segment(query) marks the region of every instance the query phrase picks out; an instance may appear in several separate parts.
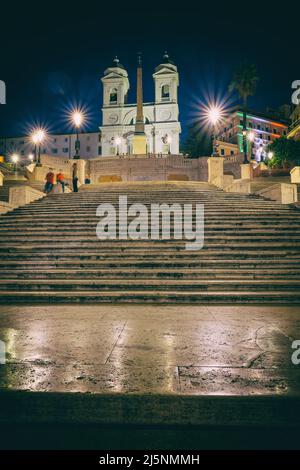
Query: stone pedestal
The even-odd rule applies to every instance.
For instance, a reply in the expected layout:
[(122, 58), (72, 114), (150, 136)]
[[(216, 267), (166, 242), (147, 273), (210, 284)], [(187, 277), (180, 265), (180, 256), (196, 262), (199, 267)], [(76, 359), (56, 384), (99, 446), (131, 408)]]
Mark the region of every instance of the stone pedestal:
[(291, 183), (293, 183), (300, 184), (300, 166), (297, 166), (292, 169), (290, 173), (291, 177)]
[(252, 164), (248, 163), (249, 164), (241, 164), (241, 179), (252, 179), (253, 177), (253, 168)]
[(224, 158), (222, 157), (210, 157), (208, 160), (208, 182), (213, 184), (214, 180), (224, 175)]
[(135, 135), (133, 136), (132, 147), (132, 151), (133, 155), (145, 155), (146, 157), (147, 151), (147, 145), (146, 136), (145, 134), (143, 135)]

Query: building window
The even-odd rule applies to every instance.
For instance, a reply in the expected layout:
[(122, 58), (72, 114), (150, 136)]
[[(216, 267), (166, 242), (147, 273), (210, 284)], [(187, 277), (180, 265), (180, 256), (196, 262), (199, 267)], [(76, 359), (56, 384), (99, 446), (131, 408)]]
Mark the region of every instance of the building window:
[(66, 142), (68, 142), (68, 138), (66, 136), (65, 141)]
[(273, 134), (277, 134), (277, 130), (275, 129), (273, 129)]
[(68, 147), (64, 147), (66, 148), (63, 148), (63, 153), (68, 153), (69, 150)]
[(55, 139), (54, 137), (53, 142), (56, 143), (57, 141), (56, 137)]
[(53, 154), (57, 154), (58, 152), (59, 151), (55, 148), (52, 148), (51, 150)]
[(225, 155), (225, 151), (224, 148), (221, 148), (221, 156), (224, 156)]
[(165, 101), (169, 100), (170, 96), (170, 89), (169, 85), (166, 84), (162, 86), (161, 95), (162, 100)]
[(115, 88), (111, 90), (110, 95), (110, 100), (109, 100), (111, 104), (116, 104), (117, 102), (118, 96), (117, 89)]
[(234, 155), (234, 151), (232, 149), (230, 152), (231, 157), (232, 156)]
[(268, 135), (267, 138), (268, 141), (272, 140), (271, 139), (270, 135)]
[(249, 122), (248, 124), (250, 129), (251, 128), (253, 127), (252, 122)]
[(269, 132), (269, 127), (266, 127), (266, 132)]
[(257, 127), (258, 131), (259, 130), (261, 129), (261, 125), (258, 124)]
[(98, 155), (101, 155), (102, 153), (102, 147), (100, 146), (98, 146)]
[(286, 130), (283, 130), (283, 135), (286, 136), (287, 134)]
[(87, 152), (90, 152), (91, 151), (91, 147), (89, 146), (87, 146), (86, 149)]

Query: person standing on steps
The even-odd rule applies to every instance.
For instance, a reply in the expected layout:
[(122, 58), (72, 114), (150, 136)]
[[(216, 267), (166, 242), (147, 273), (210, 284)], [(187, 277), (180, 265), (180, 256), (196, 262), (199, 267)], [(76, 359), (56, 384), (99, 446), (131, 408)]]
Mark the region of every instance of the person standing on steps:
[(60, 169), (58, 174), (56, 176), (56, 180), (59, 185), (60, 183), (62, 187), (62, 191), (64, 194), (65, 190), (65, 179), (64, 174), (63, 174), (61, 169)]
[(44, 188), (44, 192), (47, 194), (48, 194), (52, 191), (54, 184), (54, 180), (55, 176), (53, 170), (53, 168), (49, 168), (49, 171), (46, 176), (46, 183)]
[(73, 188), (73, 192), (78, 192), (78, 172), (77, 165), (75, 162), (72, 167), (72, 174)]

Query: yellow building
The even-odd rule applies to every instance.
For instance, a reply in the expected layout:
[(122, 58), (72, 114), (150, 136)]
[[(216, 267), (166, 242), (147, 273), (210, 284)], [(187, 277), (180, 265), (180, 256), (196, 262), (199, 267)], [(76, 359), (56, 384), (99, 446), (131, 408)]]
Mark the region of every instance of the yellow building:
[(300, 104), (298, 105), (297, 105), (293, 112), (291, 116), (292, 122), (291, 127), (290, 125), (287, 137), (295, 140), (300, 141)]
[(239, 153), (239, 149), (237, 144), (232, 143), (228, 142), (225, 142), (221, 140), (216, 140), (216, 142), (218, 150), (218, 155), (221, 156), (227, 157), (232, 156)]

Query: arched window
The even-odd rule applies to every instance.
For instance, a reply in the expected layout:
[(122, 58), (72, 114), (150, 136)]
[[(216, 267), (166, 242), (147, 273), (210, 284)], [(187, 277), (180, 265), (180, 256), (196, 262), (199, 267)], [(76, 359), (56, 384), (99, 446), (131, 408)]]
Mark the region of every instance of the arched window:
[(166, 84), (162, 86), (161, 97), (163, 101), (165, 101), (169, 100), (170, 96), (170, 88), (168, 84)]
[(110, 104), (112, 104), (117, 103), (118, 93), (116, 88), (113, 88), (110, 93)]

